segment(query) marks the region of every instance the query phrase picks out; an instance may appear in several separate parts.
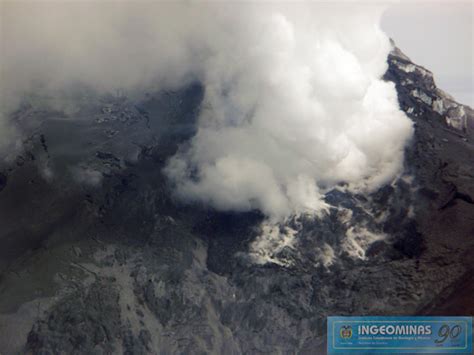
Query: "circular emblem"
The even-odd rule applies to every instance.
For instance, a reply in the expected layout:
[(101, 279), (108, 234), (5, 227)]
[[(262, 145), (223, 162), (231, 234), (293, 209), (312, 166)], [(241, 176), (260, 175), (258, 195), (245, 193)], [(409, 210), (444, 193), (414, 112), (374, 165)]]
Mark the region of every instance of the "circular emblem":
[(345, 325), (340, 328), (340, 334), (341, 338), (346, 339), (350, 339), (352, 336), (352, 329), (350, 325)]

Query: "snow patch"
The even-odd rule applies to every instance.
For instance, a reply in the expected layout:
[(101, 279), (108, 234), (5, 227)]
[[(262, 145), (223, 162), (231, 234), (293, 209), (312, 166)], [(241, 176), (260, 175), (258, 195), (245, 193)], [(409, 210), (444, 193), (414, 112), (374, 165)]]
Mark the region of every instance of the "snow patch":
[(436, 99), (433, 103), (432, 107), (434, 111), (442, 115), (444, 114), (446, 110), (444, 106), (443, 100), (441, 99)]
[(448, 110), (448, 114), (445, 119), (446, 119), (446, 121), (447, 125), (458, 130), (465, 130), (467, 127), (467, 118), (464, 106), (460, 105), (452, 108)]
[(426, 104), (431, 106), (432, 104), (432, 99), (425, 93), (424, 92), (417, 89), (411, 91), (412, 96), (413, 96), (419, 99)]
[(409, 73), (413, 72), (417, 69), (415, 65), (413, 64), (407, 64), (397, 61), (395, 61), (395, 63), (399, 69), (400, 68), (403, 71), (407, 73)]

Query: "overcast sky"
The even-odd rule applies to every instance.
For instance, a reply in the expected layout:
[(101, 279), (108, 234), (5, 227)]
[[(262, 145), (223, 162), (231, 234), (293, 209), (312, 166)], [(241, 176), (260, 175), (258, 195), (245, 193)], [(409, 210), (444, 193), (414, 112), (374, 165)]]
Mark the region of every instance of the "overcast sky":
[(433, 72), (438, 86), (456, 98), (460, 102), (474, 107), (474, 55), (473, 34), (474, 0), (461, 2), (452, 0), (443, 2), (425, 1), (421, 2), (407, 1), (392, 5), (383, 17), (382, 26), (387, 33), (396, 41), (398, 47), (416, 63), (424, 66)]

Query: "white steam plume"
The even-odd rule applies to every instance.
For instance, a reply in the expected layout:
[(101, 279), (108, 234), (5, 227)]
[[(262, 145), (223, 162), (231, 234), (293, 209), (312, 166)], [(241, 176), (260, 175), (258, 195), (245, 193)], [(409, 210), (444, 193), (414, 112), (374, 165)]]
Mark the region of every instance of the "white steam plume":
[(169, 177), (176, 183), (177, 193), (184, 199), (203, 201), (223, 210), (245, 210), (259, 209), (269, 216), (279, 219), (294, 213), (324, 209), (320, 191), (342, 182), (348, 183), (352, 189), (371, 190), (392, 179), (401, 168), (405, 143), (412, 133), (412, 124), (400, 110), (394, 85), (380, 80), (387, 67), (386, 61), (390, 48), (389, 40), (381, 31), (378, 25), (381, 13), (381, 7), (343, 4), (300, 3), (272, 5), (242, 6), (243, 13), (231, 11), (224, 5), (215, 17), (227, 25), (217, 24), (210, 44), (210, 54), (205, 60), (202, 77), (206, 89), (205, 106), (200, 119), (200, 127), (190, 146), (171, 160), (166, 170)]
[(354, 189), (373, 189), (393, 178), (401, 168), (405, 143), (412, 133), (411, 121), (399, 110), (394, 85), (381, 81), (390, 47), (389, 40), (381, 31), (378, 24), (383, 9), (376, 5), (363, 5), (347, 2), (336, 4), (313, 2), (276, 3), (264, 2), (216, 2), (58, 3), (2, 2), (2, 49), (1, 80), (2, 98), (9, 102), (39, 81), (45, 89), (56, 92), (69, 83), (80, 81), (96, 89), (131, 88), (158, 85), (163, 88), (176, 88), (198, 79), (205, 87), (205, 102), (201, 113), (198, 132), (188, 146), (171, 159), (165, 170), (181, 199), (208, 203), (221, 210), (244, 210), (259, 209), (276, 220), (298, 212), (320, 210), (325, 207), (320, 194), (342, 181)]

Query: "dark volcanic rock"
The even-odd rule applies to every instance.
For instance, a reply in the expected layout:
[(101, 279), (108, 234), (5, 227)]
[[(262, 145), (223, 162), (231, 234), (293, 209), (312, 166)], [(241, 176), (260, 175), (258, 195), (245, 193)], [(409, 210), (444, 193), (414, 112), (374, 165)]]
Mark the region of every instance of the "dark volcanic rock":
[[(320, 217), (301, 216), (281, 225), (267, 225), (261, 213), (220, 213), (201, 206), (183, 206), (174, 200), (161, 170), (169, 157), (196, 132), (196, 122), (204, 91), (198, 84), (177, 92), (151, 93), (133, 102), (122, 96), (88, 98), (80, 109), (77, 120), (51, 119), (63, 113), (39, 111), (26, 104), (15, 114), (16, 119), (32, 132), (29, 145), (8, 171), (8, 187), (5, 176), (0, 174), (0, 216), (3, 227), (0, 238), (7, 251), (0, 251), (0, 343), (2, 353), (134, 354), (209, 353), (241, 354), (279, 353), (324, 354), (327, 316), (353, 314), (428, 314), (455, 308), (453, 299), (472, 311), (472, 302), (466, 292), (472, 276), (474, 195), (472, 111), (436, 88), (432, 74), (395, 49), (388, 59), (389, 68), (384, 78), (395, 82), (401, 107), (414, 122), (416, 134), (406, 151), (405, 172), (398, 180), (367, 196), (356, 195), (337, 189), (325, 194), (330, 210)], [(26, 312), (26, 301), (38, 302), (49, 299), (47, 310)], [(15, 343), (5, 335), (7, 328), (19, 329)], [(274, 234), (261, 232), (266, 227)], [(72, 132), (66, 139), (61, 133)]]
[(120, 310), (118, 302), (119, 298), (119, 293), (109, 280), (101, 280), (93, 283), (87, 290), (78, 289), (60, 300), (53, 308), (46, 319), (36, 322), (28, 335), (26, 350), (35, 353), (43, 353), (92, 354), (111, 354), (117, 351), (114, 345), (120, 340), (121, 327)]
[(7, 183), (7, 176), (1, 173), (0, 174), (0, 192), (4, 189)]

